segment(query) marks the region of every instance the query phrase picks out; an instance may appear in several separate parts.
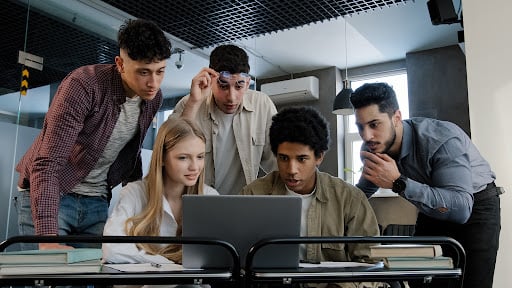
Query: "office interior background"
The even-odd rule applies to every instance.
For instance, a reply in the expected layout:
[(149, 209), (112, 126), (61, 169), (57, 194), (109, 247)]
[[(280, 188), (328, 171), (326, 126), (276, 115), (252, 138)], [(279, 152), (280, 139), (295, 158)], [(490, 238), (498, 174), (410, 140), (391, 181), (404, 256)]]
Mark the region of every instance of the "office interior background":
[[(164, 104), (145, 140), (145, 155), (149, 155), (153, 139), (166, 111), (171, 110), (180, 98), (187, 94), (191, 79), (202, 67), (207, 66), (209, 53), (217, 44), (232, 43), (242, 46), (249, 54), (254, 89), (260, 90), (262, 84), (311, 76), (319, 78), (318, 100), (291, 100), (277, 104), (278, 109), (288, 105), (309, 105), (319, 109), (330, 123), (332, 142), (328, 155), (320, 169), (349, 181), (356, 177), (344, 172), (344, 167), (352, 167), (350, 117), (331, 114), (334, 97), (343, 89), (343, 80), (362, 82), (404, 74), (409, 117), (422, 116), (451, 121), (462, 127), (472, 138), (497, 175), (497, 184), (512, 192), (509, 165), (512, 161), (511, 134), (506, 124), (512, 120), (508, 111), (511, 106), (512, 76), (510, 70), (512, 60), (508, 52), (511, 41), (507, 28), (512, 24), (505, 11), (510, 11), (512, 4), (505, 0), (478, 1), (470, 0), (453, 0), (451, 4), (458, 21), (463, 17), (464, 23), (437, 23), (427, 5), (427, 0), (317, 1), (274, 1), (267, 7), (256, 1), (194, 1), (4, 0), (0, 4), (3, 15), (0, 19), (0, 34), (3, 40), (0, 46), (0, 106), (1, 148), (0, 209), (1, 213), (0, 234), (2, 240), (17, 234), (16, 215), (12, 200), (16, 195), (17, 174), (13, 168), (39, 131), (48, 107), (61, 79), (73, 69), (83, 65), (98, 63), (112, 63), (118, 52), (116, 38), (119, 25), (127, 18), (145, 18), (154, 20), (167, 32), (175, 50), (169, 61), (162, 89), (165, 99)], [(506, 267), (512, 264), (512, 251), (504, 244), (512, 241), (509, 192), (502, 196), (502, 232), (494, 287), (506, 287)], [(23, 79), (27, 81), (28, 89), (25, 97), (20, 94)], [(22, 62), (30, 74), (22, 76)], [(451, 15), (439, 10), (441, 20)]]

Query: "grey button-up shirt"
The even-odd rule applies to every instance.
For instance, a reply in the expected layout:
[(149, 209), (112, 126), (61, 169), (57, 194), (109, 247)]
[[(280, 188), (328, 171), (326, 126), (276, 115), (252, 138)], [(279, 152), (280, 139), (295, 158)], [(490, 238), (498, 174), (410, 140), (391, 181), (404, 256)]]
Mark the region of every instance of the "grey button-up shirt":
[[(403, 136), (400, 156), (397, 163), (400, 173), (408, 178), (405, 193), (406, 198), (418, 207), (420, 212), (437, 219), (451, 221), (457, 223), (465, 223), (469, 218), (472, 212), (473, 200), (472, 194), (485, 189), (486, 185), (495, 180), (495, 175), (488, 162), (484, 159), (468, 136), (460, 127), (450, 122), (418, 117), (403, 120)], [(369, 197), (379, 188), (362, 177), (357, 185)], [(448, 211), (437, 208), (447, 207)]]

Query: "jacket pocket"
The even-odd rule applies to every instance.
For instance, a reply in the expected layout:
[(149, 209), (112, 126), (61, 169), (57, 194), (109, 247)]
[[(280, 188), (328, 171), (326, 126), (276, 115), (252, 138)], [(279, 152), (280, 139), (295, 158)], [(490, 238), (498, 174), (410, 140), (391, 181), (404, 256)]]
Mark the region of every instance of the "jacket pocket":
[(265, 145), (265, 132), (258, 132), (254, 134), (252, 137), (252, 145), (257, 146), (261, 146)]

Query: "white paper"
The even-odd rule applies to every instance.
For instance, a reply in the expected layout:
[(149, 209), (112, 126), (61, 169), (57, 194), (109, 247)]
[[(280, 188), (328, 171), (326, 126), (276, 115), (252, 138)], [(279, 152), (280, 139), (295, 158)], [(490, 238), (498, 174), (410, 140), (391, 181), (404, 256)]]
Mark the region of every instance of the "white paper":
[(182, 265), (173, 263), (160, 264), (148, 263), (138, 263), (134, 264), (105, 264), (104, 266), (118, 270), (124, 272), (151, 272), (156, 271), (154, 272), (162, 271), (160, 272), (178, 271), (182, 271), (203, 270), (201, 269), (192, 269), (184, 268)]
[(373, 194), (372, 194), (371, 198), (388, 197), (399, 197), (399, 194), (396, 193), (391, 190), (391, 189), (380, 188)]
[(351, 262), (338, 262), (326, 261), (324, 262), (320, 262), (319, 264), (315, 263), (301, 263), (300, 262), (299, 267), (304, 268), (337, 268), (356, 267), (376, 267), (381, 266), (384, 264), (381, 262), (377, 263), (373, 263)]

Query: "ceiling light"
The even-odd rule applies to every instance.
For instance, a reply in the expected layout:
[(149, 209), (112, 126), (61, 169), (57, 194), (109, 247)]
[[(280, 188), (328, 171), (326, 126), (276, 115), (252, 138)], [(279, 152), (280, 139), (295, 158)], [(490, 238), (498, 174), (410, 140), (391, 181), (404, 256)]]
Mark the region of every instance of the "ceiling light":
[(345, 79), (343, 82), (343, 87), (342, 91), (337, 94), (334, 101), (333, 106), (333, 114), (340, 115), (349, 115), (353, 114), (353, 108), (350, 102), (350, 97), (353, 91), (350, 86), (350, 82), (348, 79), (348, 61), (347, 38), (347, 24), (344, 16), (345, 26), (345, 53), (346, 62), (345, 73)]

